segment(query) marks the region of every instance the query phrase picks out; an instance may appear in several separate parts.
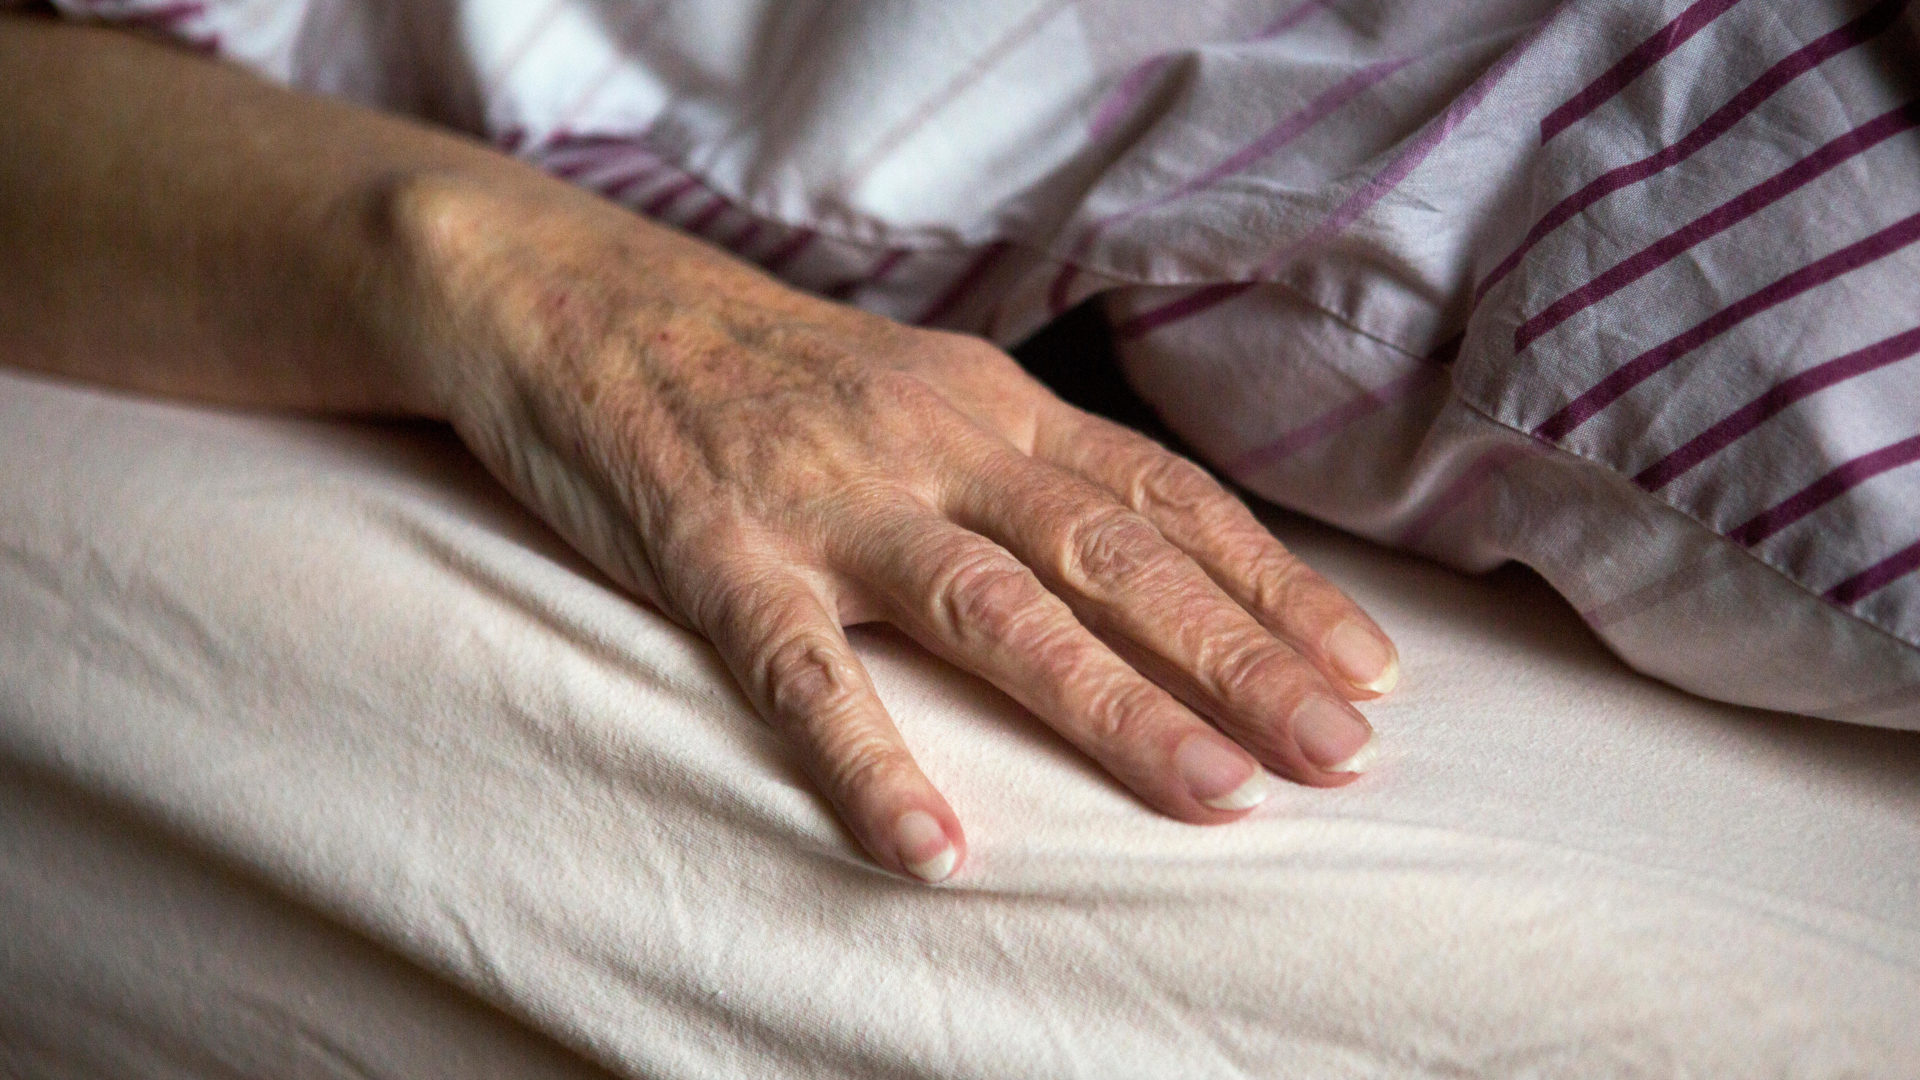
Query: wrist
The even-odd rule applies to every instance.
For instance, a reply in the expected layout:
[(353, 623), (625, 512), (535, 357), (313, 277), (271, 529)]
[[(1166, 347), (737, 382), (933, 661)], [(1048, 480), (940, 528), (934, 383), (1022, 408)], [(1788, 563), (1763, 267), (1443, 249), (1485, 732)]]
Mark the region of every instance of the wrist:
[(569, 185), (505, 160), (478, 162), (476, 168), (429, 169), (381, 180), (367, 200), (384, 249), (376, 286), (366, 291), (366, 304), (392, 357), (392, 384), (422, 414), (455, 421), (482, 403), (503, 401), (539, 385), (567, 382), (555, 368), (592, 364), (602, 354), (659, 320), (713, 303), (716, 290), (701, 267), (719, 258), (696, 243)]
[(484, 269), (489, 232), (504, 229), (510, 220), (484, 181), (444, 168), (380, 176), (356, 197), (352, 214), (369, 245), (358, 262), (365, 268), (351, 287), (353, 308), (373, 343), (370, 359), (380, 370), (371, 373), (402, 412), (436, 419), (455, 420), (459, 403), (472, 397), (477, 380), (485, 379), (501, 344), (484, 331), (492, 321), (485, 307), (498, 283)]

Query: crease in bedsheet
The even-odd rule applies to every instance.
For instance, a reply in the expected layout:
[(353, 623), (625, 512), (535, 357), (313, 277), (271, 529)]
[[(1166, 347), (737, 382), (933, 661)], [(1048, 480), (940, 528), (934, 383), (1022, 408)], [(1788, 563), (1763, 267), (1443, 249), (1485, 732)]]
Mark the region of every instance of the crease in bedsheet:
[[(161, 910), (178, 901), (183, 878), (211, 886), (223, 905), (242, 895), (242, 912), (254, 918), (263, 904), (285, 905), (278, 917), (296, 922), (295, 937), (336, 931), (392, 969), (386, 978), (418, 976), (433, 981), (435, 992), (449, 993), (454, 1008), (473, 1007), (491, 1026), (504, 1024), (523, 1038), (551, 1047), (548, 1018), (524, 1013), (503, 982), (497, 999), (475, 994), (457, 976), (458, 966), (441, 964), (434, 954), (330, 907), (325, 890), (302, 889), (300, 875), (279, 872), (182, 816), (42, 763), (0, 759), (0, 789), (17, 798), (22, 789), (39, 789), (53, 798), (46, 806), (55, 821), (79, 815), (108, 828), (109, 845), (139, 845), (170, 863), (155, 900)], [(110, 1030), (120, 1038), (118, 1058), (138, 1060), (144, 1070), (168, 1061), (194, 1078), (258, 1077), (258, 1038), (214, 1040), (215, 1045), (177, 1030), (178, 1017), (158, 1023), (119, 1004), (124, 972), (107, 989), (83, 978), (58, 998), (61, 1010), (82, 1010), (99, 1018), (87, 1030), (102, 1041)], [(289, 1034), (312, 1056), (350, 1069), (350, 1076), (388, 1077), (283, 1002), (267, 997), (262, 989), (228, 978), (214, 990), (223, 1008), (267, 1019), (266, 1030)], [(172, 919), (148, 928), (159, 935), (154, 942), (143, 940), (128, 954), (165, 965), (167, 979), (191, 980), (178, 969), (220, 964), (218, 947), (211, 956), (170, 954), (160, 942), (179, 932)], [(102, 850), (83, 846), (73, 853), (90, 874), (97, 874)], [(156, 884), (144, 877), (121, 885), (133, 896)], [(185, 1004), (195, 1014), (207, 1006), (197, 998)], [(285, 942), (275, 941), (268, 950), (280, 952)], [(307, 962), (336, 960), (332, 955)]]
[[(189, 603), (154, 577), (141, 578), (112, 568), (98, 546), (86, 546), (59, 557), (36, 556), (22, 543), (0, 541), (0, 571), (21, 571), (8, 576), (8, 588), (29, 587), (53, 609), (62, 610), (64, 639), (68, 647), (63, 664), (37, 672), (42, 678), (65, 677), (69, 693), (81, 694), (98, 658), (109, 655), (121, 668), (118, 678), (131, 676), (157, 695), (179, 703), (195, 699), (198, 687), (183, 658), (227, 656), (222, 639)], [(138, 623), (150, 613), (166, 625), (167, 633), (150, 633)], [(82, 605), (73, 602), (76, 595), (98, 596), (99, 602)]]
[[(1513, 1032), (1513, 1040), (1493, 1047), (1482, 1043), (1454, 1043), (1413, 1048), (1398, 1055), (1384, 1055), (1368, 1045), (1369, 1035), (1359, 1030), (1317, 1030), (1310, 1026), (1289, 1028), (1288, 1043), (1337, 1049), (1377, 1068), (1420, 1069), (1422, 1075), (1485, 1075), (1502, 1064), (1554, 1060), (1575, 1052), (1577, 1045), (1559, 1041), (1528, 1041), (1524, 1032)], [(1137, 976), (1106, 992), (1092, 985), (1087, 990), (1150, 1009), (1150, 1015), (1174, 1026), (1184, 1047), (1205, 1046), (1234, 1067), (1231, 1075), (1262, 1075), (1259, 1069), (1232, 1055), (1221, 1017), (1211, 1014), (1206, 1025), (1188, 1020), (1198, 1002), (1151, 996), (1142, 999), (1137, 988), (1163, 986), (1167, 982), (1134, 943), (1093, 921), (1065, 923), (1054, 919), (1055, 934), (1083, 924), (1095, 937), (1087, 951), (1133, 964)], [(1422, 865), (1354, 867), (1335, 858), (1312, 866), (1290, 859), (1291, 889), (1305, 892), (1324, 891), (1314, 872), (1323, 867), (1338, 878), (1434, 882), (1435, 867)], [(1465, 874), (1464, 882), (1480, 882), (1480, 889), (1466, 883), (1452, 892), (1460, 896), (1475, 895), (1496, 878), (1480, 877), (1454, 860), (1438, 864), (1441, 877)], [(1651, 906), (1658, 906), (1643, 894), (1644, 876), (1636, 873), (1613, 879), (1622, 895), (1632, 895)], [(1912, 956), (1896, 957), (1876, 952), (1875, 957), (1912, 974), (1916, 966)], [(1365, 993), (1361, 993), (1346, 1011), (1332, 1010), (1328, 1016), (1365, 1017)], [(1561, 924), (1546, 911), (1532, 916), (1543, 931), (1551, 931)], [(1860, 943), (1823, 934), (1823, 939), (1850, 952), (1858, 949)], [(1559, 876), (1548, 866), (1535, 866), (1533, 873), (1544, 883)], [(1561, 860), (1563, 869), (1572, 876), (1571, 860)], [(1196, 1074), (1215, 1075), (1195, 1062)], [(1511, 863), (1495, 858), (1488, 861), (1510, 869)], [(1622, 1040), (1622, 1054), (1634, 1041)]]
[[(436, 565), (527, 622), (621, 676), (681, 697), (706, 701), (721, 697), (744, 722), (741, 727), (762, 750), (761, 763), (776, 764), (796, 790), (808, 790), (789, 760), (774, 752), (772, 736), (737, 691), (710, 647), (602, 581), (586, 577), (584, 564), (567, 559), (553, 564), (553, 571), (570, 579), (570, 588), (554, 589), (555, 580), (534, 581), (511, 568), (532, 552), (469, 522), (425, 514), (383, 496), (363, 495), (356, 510), (370, 523), (389, 531), (398, 549)], [(519, 726), (551, 760), (581, 763), (609, 775), (634, 763), (605, 760), (604, 748), (591, 738), (582, 743), (577, 730), (555, 731), (551, 717), (541, 717), (503, 692), (499, 700), (522, 718)], [(681, 648), (648, 654), (619, 643), (609, 626), (599, 628), (568, 595), (608, 601), (622, 609), (616, 625), (642, 619), (674, 636)], [(751, 814), (755, 809), (725, 796), (726, 786), (717, 774), (696, 786), (716, 801), (711, 809), (728, 814)]]
[[(376, 1069), (322, 1030), (306, 1021), (297, 1013), (269, 999), (241, 991), (235, 999), (247, 1006), (252, 1015), (265, 1019), (270, 1027), (277, 1028), (284, 1034), (291, 1035), (310, 1060), (324, 1062), (340, 1076), (368, 1080), (390, 1080), (390, 1076)], [(249, 1075), (237, 1070), (235, 1075)]]
[[(1270, 834), (1259, 861), (1283, 856), (1291, 874), (1318, 872), (1358, 875), (1390, 875), (1408, 872), (1472, 875), (1471, 867), (1503, 867), (1530, 861), (1506, 858), (1501, 852), (1520, 851), (1547, 857), (1542, 861), (1603, 871), (1614, 881), (1640, 885), (1655, 883), (1674, 892), (1745, 912), (1757, 919), (1792, 927), (1841, 947), (1920, 974), (1920, 932), (1841, 905), (1816, 905), (1693, 869), (1685, 871), (1568, 841), (1549, 841), (1432, 823), (1345, 815), (1300, 820), (1286, 844)], [(1234, 860), (1197, 855), (1187, 860), (1163, 850), (1141, 857), (1137, 872), (1103, 876), (1097, 891), (1099, 904), (1154, 906), (1202, 892), (1228, 897), (1239, 892), (1247, 875), (1236, 873)], [(1051, 887), (965, 882), (957, 890), (1004, 900), (1083, 904), (1088, 883), (1068, 877), (1050, 881)], [(1030, 839), (1022, 852), (1022, 861), (1041, 866), (1071, 866), (1073, 851)], [(1373, 851), (1382, 845), (1396, 852), (1391, 859), (1357, 866), (1349, 861), (1356, 851)], [(1169, 891), (1164, 882), (1179, 877), (1181, 870), (1207, 872), (1205, 886), (1190, 878), (1185, 890)], [(1905, 942), (1904, 950), (1890, 951), (1874, 943), (1878, 935)], [(1378, 845), (1368, 842), (1383, 836), (1405, 836), (1406, 841)]]

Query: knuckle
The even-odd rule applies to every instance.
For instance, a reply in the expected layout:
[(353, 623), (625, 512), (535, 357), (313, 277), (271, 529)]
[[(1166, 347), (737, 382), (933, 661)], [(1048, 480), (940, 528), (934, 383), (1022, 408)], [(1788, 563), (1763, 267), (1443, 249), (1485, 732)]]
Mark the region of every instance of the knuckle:
[(1264, 611), (1281, 612), (1295, 608), (1307, 599), (1318, 584), (1318, 578), (1307, 566), (1276, 543), (1259, 545), (1248, 557), (1255, 606)]
[(1295, 654), (1276, 643), (1243, 642), (1217, 659), (1208, 670), (1215, 694), (1226, 700), (1244, 699), (1256, 695), (1269, 698), (1275, 691), (1291, 690), (1303, 673), (1302, 666)]
[(822, 634), (802, 634), (787, 639), (769, 649), (759, 661), (758, 670), (775, 714), (783, 720), (809, 725), (818, 723), (824, 718), (842, 715), (854, 704), (860, 692), (861, 681), (851, 664)]
[(977, 335), (947, 331), (933, 331), (931, 340), (937, 343), (937, 348), (946, 359), (1000, 367), (1014, 364), (1006, 352), (988, 340)]
[(1143, 514), (1161, 514), (1179, 517), (1213, 516), (1222, 512), (1222, 503), (1230, 498), (1200, 466), (1187, 459), (1156, 449), (1136, 470), (1128, 494), (1130, 505)]
[(948, 557), (932, 590), (932, 617), (939, 626), (955, 636), (983, 635), (1002, 640), (1014, 633), (1019, 622), (1028, 617), (1040, 587), (1028, 569), (1008, 554), (981, 543)]
[(906, 430), (925, 432), (930, 425), (949, 415), (950, 407), (945, 397), (925, 378), (915, 372), (888, 367), (877, 367), (860, 372), (858, 395), (872, 415), (899, 419), (907, 425)]
[[(792, 599), (784, 598), (774, 573), (742, 559), (722, 561), (674, 578), (679, 601), (693, 623), (712, 641), (750, 645), (760, 627), (792, 624), (804, 616)], [(691, 548), (687, 557), (674, 565), (697, 567), (700, 558)]]
[(1085, 697), (1083, 688), (1098, 684), (1100, 679), (1110, 675), (1107, 665), (1111, 657), (1062, 606), (1062, 618), (1038, 629), (1019, 642), (1022, 652), (1031, 658), (1034, 669), (1042, 674), (1053, 685), (1063, 688), (1074, 699)]
[(1136, 741), (1152, 725), (1151, 717), (1160, 704), (1160, 696), (1150, 684), (1138, 679), (1115, 679), (1097, 690), (1090, 696), (1086, 716), (1086, 732), (1097, 743), (1107, 745), (1124, 745)]
[(900, 370), (933, 378), (954, 372), (991, 371), (1014, 365), (1010, 357), (991, 343), (977, 336), (930, 328), (911, 327), (889, 324), (890, 339), (894, 342), (890, 362)]
[[(741, 640), (737, 632), (745, 622), (737, 613), (743, 609), (749, 588), (744, 575), (723, 567), (703, 567), (695, 570), (686, 562), (679, 562), (685, 571), (671, 579), (676, 598), (697, 629), (717, 644)], [(678, 542), (672, 547), (662, 547), (661, 554), (669, 559), (678, 552), (680, 546)]]
[(873, 734), (836, 735), (824, 732), (816, 741), (825, 786), (847, 798), (857, 797), (857, 793), (874, 790), (911, 771), (913, 767), (909, 758), (902, 750), (885, 739)]
[(1055, 554), (1056, 564), (1065, 580), (1077, 588), (1084, 588), (1096, 582), (1113, 582), (1130, 578), (1156, 568), (1164, 562), (1167, 550), (1158, 530), (1136, 513), (1117, 504), (1110, 507), (1087, 511), (1072, 519), (1061, 532)]

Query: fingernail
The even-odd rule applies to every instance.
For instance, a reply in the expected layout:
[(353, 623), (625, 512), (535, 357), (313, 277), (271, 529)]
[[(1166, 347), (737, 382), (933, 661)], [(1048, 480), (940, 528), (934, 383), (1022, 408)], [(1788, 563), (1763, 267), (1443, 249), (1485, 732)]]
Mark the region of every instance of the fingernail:
[(1400, 672), (1397, 658), (1391, 646), (1374, 631), (1355, 621), (1345, 621), (1328, 636), (1326, 648), (1334, 665), (1354, 686), (1379, 694), (1385, 694), (1397, 684)]
[(894, 827), (895, 846), (902, 862), (913, 875), (929, 883), (944, 881), (951, 875), (957, 862), (957, 853), (939, 822), (930, 814), (921, 810), (912, 810), (900, 816)]
[(1296, 742), (1309, 761), (1323, 770), (1333, 772), (1360, 772), (1371, 761), (1372, 729), (1349, 706), (1325, 697), (1314, 697), (1306, 700), (1294, 713), (1292, 729)]
[(1223, 740), (1207, 735), (1193, 735), (1176, 750), (1175, 766), (1194, 797), (1203, 804), (1215, 809), (1230, 811), (1244, 810), (1258, 805), (1267, 798), (1266, 780), (1260, 768), (1250, 762), (1244, 754), (1224, 744)]

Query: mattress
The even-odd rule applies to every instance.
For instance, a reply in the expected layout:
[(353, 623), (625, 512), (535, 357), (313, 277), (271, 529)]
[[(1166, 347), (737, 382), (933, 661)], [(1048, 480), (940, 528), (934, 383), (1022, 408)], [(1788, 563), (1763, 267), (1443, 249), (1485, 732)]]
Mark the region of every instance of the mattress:
[(322, 423), (149, 402), (22, 375), (0, 375), (0, 1073), (36, 1077), (799, 1077), (1903, 1076), (1920, 1048), (1920, 735), (1753, 711), (1694, 698), (1626, 670), (1546, 586), (1518, 570), (1467, 578), (1276, 512), (1273, 531), (1372, 611), (1403, 649), (1404, 688), (1370, 709), (1383, 756), (1368, 777), (1339, 791), (1283, 786), (1249, 821), (1209, 829), (1158, 818), (1003, 697), (882, 630), (855, 631), (860, 651), (916, 755), (968, 825), (972, 858), (950, 885), (924, 888), (870, 866), (704, 643), (613, 589), (503, 494), (447, 433), (431, 426)]

